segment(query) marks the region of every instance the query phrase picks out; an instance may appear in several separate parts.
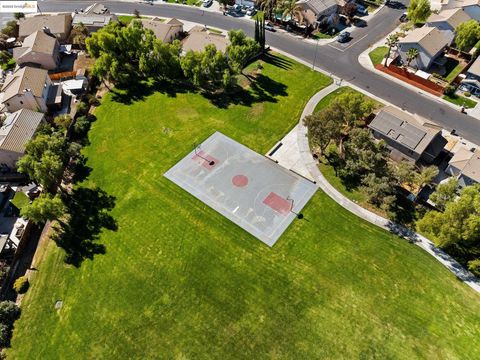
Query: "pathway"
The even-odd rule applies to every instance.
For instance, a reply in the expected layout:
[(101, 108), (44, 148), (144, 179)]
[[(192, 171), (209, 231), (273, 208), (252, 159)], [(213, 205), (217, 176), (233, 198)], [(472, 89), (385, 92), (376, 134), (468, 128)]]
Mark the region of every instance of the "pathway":
[[(321, 90), (310, 99), (305, 107), (297, 128), (298, 132), (297, 137), (298, 143), (298, 147), (302, 161), (320, 188), (335, 201), (347, 210), (369, 222), (407, 239), (420, 247), (434, 257), (461, 280), (477, 292), (480, 293), (480, 281), (463, 267), (455, 260), (443, 251), (437, 247), (429, 240), (420, 234), (417, 233), (365, 209), (344, 196), (329, 183), (320, 171), (315, 160), (312, 155), (309, 148), (307, 128), (303, 123), (303, 118), (308, 115), (312, 114), (318, 102), (325, 96), (339, 87), (339, 84), (335, 83)], [(350, 84), (346, 83), (342, 86), (350, 86)]]

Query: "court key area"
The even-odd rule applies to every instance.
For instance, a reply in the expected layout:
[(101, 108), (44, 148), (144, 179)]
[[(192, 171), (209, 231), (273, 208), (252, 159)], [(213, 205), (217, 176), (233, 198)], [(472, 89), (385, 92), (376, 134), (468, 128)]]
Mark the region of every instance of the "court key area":
[(301, 210), (317, 190), (317, 185), (288, 170), (219, 132), (216, 132), (165, 173), (164, 176), (263, 242), (272, 247), (294, 219), (298, 217)]

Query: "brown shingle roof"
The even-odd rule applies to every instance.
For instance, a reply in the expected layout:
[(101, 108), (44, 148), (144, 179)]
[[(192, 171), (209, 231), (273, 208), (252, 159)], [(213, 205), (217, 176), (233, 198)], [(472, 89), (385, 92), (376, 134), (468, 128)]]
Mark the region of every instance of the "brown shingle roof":
[(211, 33), (200, 26), (196, 26), (189, 31), (189, 35), (184, 39), (182, 47), (184, 52), (193, 51), (203, 51), (207, 45), (211, 44), (215, 45), (216, 49), (224, 53), (226, 52), (226, 48), (230, 43), (229, 39), (223, 35), (215, 34)]
[(28, 51), (33, 51), (39, 53), (53, 54), (56, 46), (57, 40), (55, 37), (47, 34), (41, 30), (35, 32), (28, 36), (24, 40), (21, 48), (13, 48), (14, 57), (17, 58), (24, 54)]
[(72, 20), (71, 14), (60, 14), (56, 15), (39, 15), (31, 17), (27, 17), (19, 20), (19, 37), (23, 38), (37, 31), (41, 30), (45, 27), (49, 28), (52, 33), (57, 34), (64, 34), (68, 35), (70, 28)]
[(20, 153), (24, 153), (26, 143), (32, 138), (41, 122), (44, 117), (42, 113), (37, 112), (27, 109), (22, 109), (9, 115), (0, 128), (0, 150), (6, 150)]
[(31, 90), (34, 96), (41, 97), (42, 95), (48, 73), (48, 71), (43, 69), (35, 68), (27, 66), (16, 71), (15, 73), (8, 75), (2, 89), (4, 93), (3, 102), (22, 92), (27, 89)]
[(449, 44), (449, 40), (441, 31), (434, 27), (423, 26), (412, 31), (399, 41), (399, 44), (418, 43), (428, 54), (432, 56), (436, 55), (439, 51)]
[(441, 11), (437, 14), (433, 14), (428, 18), (427, 22), (429, 23), (436, 22), (440, 22), (444, 21), (454, 28), (455, 28), (462, 23), (471, 20), (471, 17), (461, 8), (456, 8), (454, 9), (449, 9)]

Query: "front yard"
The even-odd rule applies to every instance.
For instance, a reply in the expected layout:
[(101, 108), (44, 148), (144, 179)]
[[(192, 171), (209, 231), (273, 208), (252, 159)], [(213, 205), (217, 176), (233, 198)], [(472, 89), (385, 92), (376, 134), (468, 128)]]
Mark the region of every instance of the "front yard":
[(471, 108), (475, 107), (478, 103), (476, 101), (460, 95), (455, 94), (451, 95), (445, 95), (441, 98), (452, 103), (459, 106), (463, 106), (468, 109)]
[(387, 55), (388, 53), (388, 47), (384, 46), (379, 46), (381, 47), (378, 47), (373, 50), (368, 54), (374, 66), (382, 63), (382, 62)]

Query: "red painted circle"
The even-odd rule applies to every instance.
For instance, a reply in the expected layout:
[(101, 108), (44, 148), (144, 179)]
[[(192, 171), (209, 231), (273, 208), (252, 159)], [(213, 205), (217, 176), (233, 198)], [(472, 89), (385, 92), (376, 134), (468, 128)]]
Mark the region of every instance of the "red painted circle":
[(232, 182), (234, 186), (239, 187), (244, 187), (248, 184), (248, 180), (249, 181), (247, 177), (243, 175), (236, 175), (232, 178)]

